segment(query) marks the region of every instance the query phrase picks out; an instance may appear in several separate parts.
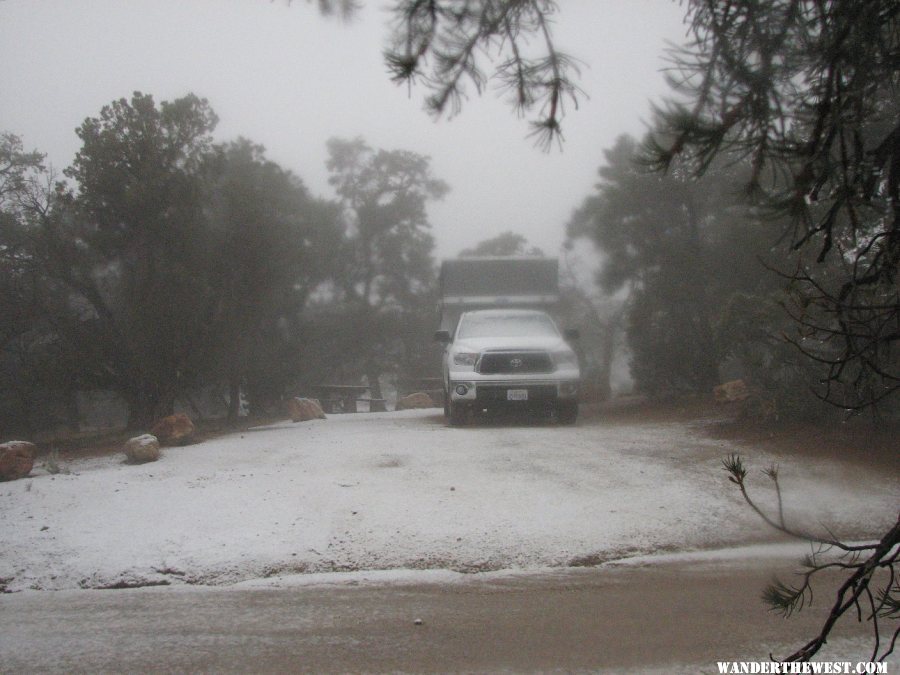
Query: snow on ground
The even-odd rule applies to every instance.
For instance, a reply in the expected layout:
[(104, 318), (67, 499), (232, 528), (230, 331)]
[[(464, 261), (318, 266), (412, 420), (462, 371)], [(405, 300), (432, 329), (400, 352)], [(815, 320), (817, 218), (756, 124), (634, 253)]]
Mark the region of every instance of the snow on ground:
[[(446, 569), (462, 572), (589, 565), (636, 555), (725, 547), (772, 540), (774, 536), (744, 504), (721, 467), (722, 457), (740, 451), (756, 470), (766, 467), (774, 458), (704, 436), (701, 429), (681, 423), (614, 424), (591, 420), (574, 427), (513, 423), (447, 428), (437, 410), (329, 416), (329, 420), (262, 427), (195, 445), (165, 449), (161, 461), (142, 465), (125, 464), (122, 455), (70, 462), (70, 474), (50, 475), (37, 468), (31, 478), (0, 485), (0, 585), (9, 591), (186, 583), (219, 584), (292, 574), (361, 570)], [(893, 515), (900, 495), (897, 477), (843, 463), (808, 460), (780, 466), (787, 517), (814, 528), (820, 520), (841, 536), (870, 537), (889, 523), (871, 521), (870, 513)], [(770, 505), (772, 494), (759, 472), (751, 483)]]

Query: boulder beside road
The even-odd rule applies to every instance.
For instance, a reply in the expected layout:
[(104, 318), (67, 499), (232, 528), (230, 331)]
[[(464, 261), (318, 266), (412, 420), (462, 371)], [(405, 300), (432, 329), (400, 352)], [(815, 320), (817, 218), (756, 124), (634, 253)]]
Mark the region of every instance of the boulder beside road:
[(37, 451), (36, 445), (26, 441), (10, 441), (0, 445), (0, 481), (7, 481), (19, 479), (28, 476), (32, 469)]
[(131, 463), (138, 464), (156, 461), (160, 458), (160, 445), (157, 438), (150, 434), (145, 434), (131, 439), (127, 441), (123, 449), (127, 459)]
[(743, 401), (750, 397), (749, 389), (744, 380), (738, 379), (716, 386), (713, 391), (715, 401), (718, 403), (725, 403)]
[(161, 419), (154, 425), (150, 432), (162, 445), (184, 445), (190, 443), (193, 439), (195, 429), (194, 425), (188, 416), (183, 413), (177, 413)]
[(287, 405), (288, 412), (293, 422), (298, 422), (307, 421), (315, 419), (326, 419), (326, 416), (319, 402), (315, 399), (294, 397), (288, 400)]
[(399, 399), (396, 406), (396, 410), (421, 409), (436, 407), (435, 403), (427, 393), (421, 392), (417, 392), (403, 397)]

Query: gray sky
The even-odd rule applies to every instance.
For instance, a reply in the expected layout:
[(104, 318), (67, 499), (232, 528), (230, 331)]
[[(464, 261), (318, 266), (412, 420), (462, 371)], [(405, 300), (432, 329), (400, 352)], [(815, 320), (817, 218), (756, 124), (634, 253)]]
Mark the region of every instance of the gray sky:
[(526, 137), (529, 126), (490, 90), (479, 99), (473, 91), (460, 116), (436, 122), (422, 111), (423, 92), (390, 83), (380, 56), (386, 39), (387, 0), (372, 0), (351, 24), (325, 19), (303, 1), (265, 0), (0, 0), (0, 129), (22, 136), (27, 149), (40, 149), (59, 170), (69, 165), (80, 144), (74, 130), (87, 116), (96, 116), (104, 104), (139, 90), (165, 101), (193, 92), (208, 99), (221, 120), (215, 136), (224, 141), (242, 135), (266, 147), (270, 158), (299, 175), (315, 194), (332, 197), (324, 164), (327, 138), (363, 136), (372, 147), (411, 150), (431, 157), (434, 173), (452, 186), (450, 194), (429, 208), (439, 258), (508, 230), (517, 231), (552, 255), (561, 246), (568, 217), (593, 187), (603, 153), (621, 133), (643, 134), (651, 101), (665, 94), (663, 49), (666, 41), (683, 41), (683, 8), (672, 0), (564, 0), (556, 28), (556, 44), (585, 62), (580, 85), (590, 95), (565, 117), (565, 151), (541, 152)]

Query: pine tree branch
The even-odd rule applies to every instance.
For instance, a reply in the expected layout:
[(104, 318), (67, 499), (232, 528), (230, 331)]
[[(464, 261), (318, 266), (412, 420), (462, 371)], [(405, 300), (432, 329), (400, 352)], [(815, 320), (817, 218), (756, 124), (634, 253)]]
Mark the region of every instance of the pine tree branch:
[[(777, 468), (773, 466), (763, 471), (776, 485), (777, 517), (770, 516), (750, 497), (746, 485), (748, 471), (739, 455), (732, 455), (723, 460), (723, 466), (729, 474), (729, 480), (737, 485), (745, 501), (766, 523), (784, 534), (826, 547), (843, 551), (843, 556), (850, 556), (850, 561), (818, 562), (813, 554), (804, 561), (805, 571), (799, 586), (788, 585), (776, 579), (763, 591), (763, 599), (774, 610), (787, 617), (811, 604), (813, 596), (812, 579), (819, 573), (829, 569), (840, 569), (850, 573), (838, 589), (835, 600), (818, 634), (799, 649), (780, 661), (808, 661), (821, 649), (838, 620), (852, 608), (856, 608), (859, 622), (863, 620), (863, 602), (868, 606), (866, 620), (871, 622), (874, 646), (872, 660), (884, 660), (894, 649), (900, 628), (896, 630), (889, 645), (880, 656), (882, 627), (879, 618), (897, 619), (900, 587), (897, 582), (894, 567), (900, 557), (900, 514), (892, 528), (876, 543), (863, 545), (847, 545), (833, 536), (821, 537), (788, 526), (785, 521)], [(872, 592), (871, 585), (875, 572), (886, 569), (889, 578), (877, 596)]]

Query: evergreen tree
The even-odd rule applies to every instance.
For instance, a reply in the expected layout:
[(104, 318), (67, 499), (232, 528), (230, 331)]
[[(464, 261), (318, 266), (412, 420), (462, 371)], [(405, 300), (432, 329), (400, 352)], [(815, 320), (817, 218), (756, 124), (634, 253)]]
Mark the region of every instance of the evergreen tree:
[(719, 156), (746, 158), (752, 168), (745, 181), (745, 190), (761, 207), (791, 223), (784, 235), (800, 255), (799, 265), (781, 270), (791, 281), (797, 302), (793, 309), (798, 330), (792, 342), (826, 370), (821, 396), (843, 407), (861, 408), (886, 400), (900, 390), (900, 357), (895, 346), (900, 338), (900, 293), (897, 276), (900, 253), (900, 6), (890, 0), (839, 0), (824, 3), (811, 0), (745, 0), (727, 3), (693, 0), (687, 4), (694, 39), (674, 56), (678, 71), (671, 79), (683, 103), (671, 103), (661, 112), (662, 126), (648, 144), (648, 155), (661, 168), (671, 168), (675, 159), (701, 176)]
[(429, 158), (407, 151), (373, 150), (360, 138), (352, 140), (333, 139), (328, 142), (330, 181), (335, 188), (347, 219), (346, 234), (340, 260), (341, 267), (336, 279), (342, 301), (353, 320), (347, 331), (352, 336), (367, 336), (361, 343), (356, 337), (344, 352), (349, 361), (358, 361), (368, 380), (373, 398), (381, 398), (379, 380), (383, 371), (398, 359), (397, 347), (403, 344), (397, 336), (401, 325), (419, 313), (422, 305), (433, 306), (435, 273), (432, 252), (434, 244), (429, 228), (426, 207), (428, 200), (441, 198), (448, 190), (447, 185), (432, 175)]
[(650, 172), (638, 163), (638, 144), (629, 137), (621, 137), (607, 155), (595, 194), (585, 200), (568, 225), (570, 239), (585, 236), (595, 242), (605, 259), (598, 276), (601, 288), (611, 296), (627, 288), (626, 321), (632, 373), (639, 390), (656, 397), (682, 392), (708, 393), (719, 381), (719, 370), (728, 352), (717, 337), (724, 308), (736, 292), (764, 295), (779, 283), (759, 263), (759, 256), (768, 256), (775, 228), (766, 221), (755, 218), (735, 204), (742, 166), (718, 166), (698, 182), (679, 169), (666, 175)]

